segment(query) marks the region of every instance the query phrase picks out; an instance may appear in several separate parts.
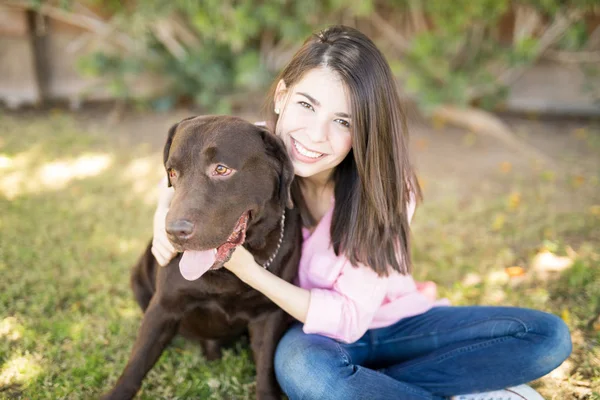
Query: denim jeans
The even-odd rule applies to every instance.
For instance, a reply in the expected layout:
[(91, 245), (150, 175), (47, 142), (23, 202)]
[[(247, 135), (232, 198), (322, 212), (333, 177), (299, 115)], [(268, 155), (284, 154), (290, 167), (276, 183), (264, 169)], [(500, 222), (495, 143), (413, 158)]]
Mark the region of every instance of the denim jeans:
[(560, 365), (571, 354), (572, 346), (570, 333), (565, 323), (557, 316), (537, 310), (513, 307), (461, 306), (442, 306), (433, 308), (423, 314), (403, 319), (388, 327), (369, 330), (357, 341), (349, 345), (321, 335), (305, 334), (300, 323), (296, 323), (284, 334), (277, 347), (275, 357), (275, 371), (278, 382), (290, 400), (365, 399), (442, 399), (453, 395), (494, 390), (529, 382), (548, 373)]

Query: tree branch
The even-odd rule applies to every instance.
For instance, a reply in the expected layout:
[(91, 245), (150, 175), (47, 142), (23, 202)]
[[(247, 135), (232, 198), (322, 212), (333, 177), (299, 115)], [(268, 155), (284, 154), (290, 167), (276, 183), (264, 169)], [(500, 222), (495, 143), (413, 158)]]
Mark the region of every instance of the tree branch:
[(133, 50), (135, 46), (135, 41), (131, 38), (121, 32), (114, 32), (113, 26), (97, 18), (94, 18), (88, 15), (70, 12), (63, 9), (45, 4), (37, 6), (31, 2), (25, 2), (10, 0), (4, 0), (3, 4), (12, 7), (29, 10), (33, 10), (41, 14), (62, 22), (90, 31), (104, 37), (113, 36), (116, 43), (127, 50)]

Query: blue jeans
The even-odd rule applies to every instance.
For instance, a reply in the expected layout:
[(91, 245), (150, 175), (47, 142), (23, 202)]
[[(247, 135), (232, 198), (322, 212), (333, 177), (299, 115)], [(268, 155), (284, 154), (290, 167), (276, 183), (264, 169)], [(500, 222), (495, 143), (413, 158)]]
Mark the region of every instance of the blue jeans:
[(465, 306), (435, 307), (423, 314), (403, 319), (388, 327), (368, 330), (357, 342), (346, 344), (321, 335), (305, 334), (300, 323), (294, 324), (284, 335), (278, 345), (275, 356), (275, 371), (278, 382), (290, 400), (365, 399), (441, 399), (453, 395), (494, 390), (529, 382), (548, 373), (560, 365), (571, 354), (572, 346), (570, 333), (565, 323), (557, 316), (537, 310), (512, 307)]

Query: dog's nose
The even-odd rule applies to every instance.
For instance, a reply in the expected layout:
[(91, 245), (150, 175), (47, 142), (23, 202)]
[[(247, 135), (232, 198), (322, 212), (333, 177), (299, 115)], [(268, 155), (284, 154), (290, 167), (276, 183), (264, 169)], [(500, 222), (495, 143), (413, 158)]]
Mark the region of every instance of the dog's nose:
[(175, 236), (180, 239), (188, 239), (192, 234), (194, 230), (194, 224), (187, 220), (177, 220), (169, 223), (166, 227), (167, 233)]

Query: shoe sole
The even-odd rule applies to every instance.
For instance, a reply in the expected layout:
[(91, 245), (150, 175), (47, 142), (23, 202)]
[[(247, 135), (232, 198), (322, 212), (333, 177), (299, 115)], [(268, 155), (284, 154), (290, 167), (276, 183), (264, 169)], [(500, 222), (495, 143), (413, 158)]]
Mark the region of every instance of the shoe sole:
[(530, 387), (525, 385), (515, 387), (507, 388), (505, 390), (511, 393), (519, 396), (525, 400), (545, 400), (537, 391)]

